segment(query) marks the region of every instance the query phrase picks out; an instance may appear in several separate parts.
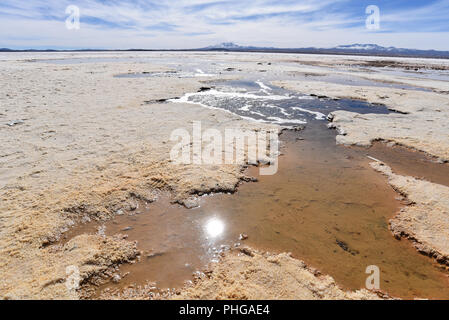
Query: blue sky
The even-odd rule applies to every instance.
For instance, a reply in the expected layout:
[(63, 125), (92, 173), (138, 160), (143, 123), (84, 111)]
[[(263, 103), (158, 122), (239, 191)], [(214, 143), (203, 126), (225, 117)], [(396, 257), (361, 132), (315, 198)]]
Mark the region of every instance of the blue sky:
[[(388, 1), (342, 0), (194, 0), (78, 0), (0, 0), (0, 47), (19, 48), (107, 48), (111, 49), (144, 48), (167, 48), (172, 49), (201, 47), (230, 41), (243, 45), (287, 47), (330, 47), (343, 44), (362, 43), (375, 43), (381, 45), (425, 49), (449, 50), (449, 0), (392, 0)], [(377, 5), (380, 10), (380, 30), (368, 30), (364, 24), (367, 17), (365, 10), (368, 5)], [(70, 30), (66, 28), (65, 21), (68, 16), (65, 12), (68, 5), (74, 5), (80, 8), (80, 30)]]

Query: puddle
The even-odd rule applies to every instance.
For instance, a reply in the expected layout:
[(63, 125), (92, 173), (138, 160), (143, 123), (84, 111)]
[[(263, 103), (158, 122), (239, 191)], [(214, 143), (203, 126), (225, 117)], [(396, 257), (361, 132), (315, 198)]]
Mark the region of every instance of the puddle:
[(395, 68), (390, 68), (387, 67), (383, 68), (371, 68), (380, 73), (389, 74), (395, 76), (400, 76), (410, 78), (410, 77), (414, 78), (430, 80), (445, 81), (449, 81), (449, 71), (445, 70), (430, 70), (422, 69), (418, 71), (404, 70), (399, 69)]
[(224, 110), (240, 116), (243, 118), (268, 123), (275, 123), (285, 127), (291, 127), (301, 124), (305, 124), (314, 120), (319, 120), (326, 121), (326, 118), (329, 113), (337, 110), (344, 110), (364, 114), (368, 113), (385, 114), (394, 112), (389, 110), (385, 106), (375, 105), (360, 101), (344, 99), (339, 100), (327, 99), (328, 98), (299, 94), (288, 90), (273, 86), (268, 85), (259, 80), (257, 81), (230, 81), (218, 83), (213, 89), (194, 93), (189, 93), (178, 99), (172, 99), (171, 102), (182, 103), (191, 103), (200, 105), (205, 107)]
[(374, 142), (371, 148), (365, 151), (367, 155), (382, 161), (388, 164), (396, 174), (410, 176), (443, 185), (449, 186), (449, 163), (439, 163), (434, 159), (428, 156), (424, 153), (401, 146), (396, 145), (391, 147), (382, 142)]
[(158, 54), (146, 54), (132, 56), (112, 57), (105, 56), (101, 57), (82, 57), (51, 59), (37, 59), (30, 62), (53, 64), (60, 65), (72, 65), (98, 63), (124, 63), (147, 64), (161, 65), (174, 70), (166, 72), (142, 72), (118, 74), (113, 77), (118, 78), (140, 78), (163, 77), (178, 77), (182, 78), (203, 77), (211, 77), (220, 74), (233, 74), (226, 67), (226, 63), (211, 62), (202, 58), (162, 53)]
[[(235, 195), (221, 194), (201, 197), (201, 207), (189, 210), (177, 205), (171, 205), (165, 196), (155, 203), (140, 207), (138, 214), (120, 216), (105, 224), (108, 236), (117, 233), (127, 234), (130, 240), (138, 240), (138, 246), (144, 253), (139, 263), (121, 266), (121, 274), (130, 273), (117, 284), (109, 283), (99, 288), (97, 294), (104, 288), (121, 289), (133, 284), (144, 285), (147, 281), (154, 282), (160, 288), (180, 288), (184, 282), (193, 278), (192, 273), (203, 268), (207, 263), (215, 259), (220, 251), (239, 243), (263, 250), (275, 252), (288, 252), (324, 273), (333, 276), (338, 283), (347, 289), (363, 289), (366, 279), (365, 268), (370, 265), (377, 265), (381, 272), (381, 289), (395, 296), (405, 298), (449, 298), (449, 283), (448, 272), (444, 271), (429, 258), (419, 254), (409, 241), (394, 239), (388, 228), (388, 221), (402, 205), (397, 199), (397, 195), (388, 185), (385, 178), (371, 169), (365, 150), (335, 145), (335, 132), (325, 128), (325, 123), (314, 121), (302, 132), (284, 131), (281, 137), (285, 147), (279, 161), (279, 172), (273, 176), (258, 176), (259, 182), (242, 184)], [(68, 235), (96, 232), (97, 224), (91, 223), (71, 231)], [(257, 168), (250, 168), (249, 173), (255, 177), (258, 173)], [(239, 240), (239, 234), (249, 235), (246, 241)]]
[[(381, 269), (381, 289), (395, 296), (405, 298), (449, 298), (449, 274), (430, 259), (418, 253), (409, 241), (397, 241), (388, 229), (388, 222), (401, 207), (398, 196), (388, 184), (385, 178), (370, 167), (367, 155), (380, 159), (391, 165), (397, 173), (425, 177), (431, 181), (447, 183), (441, 172), (446, 172), (449, 166), (430, 162), (423, 154), (399, 147), (390, 148), (378, 142), (371, 149), (337, 146), (335, 142), (335, 132), (326, 128), (326, 115), (335, 110), (346, 110), (362, 113), (391, 113), (386, 107), (350, 100), (335, 100), (302, 95), (257, 81), (232, 81), (217, 83), (209, 90), (189, 94), (171, 101), (194, 103), (210, 108), (218, 108), (256, 121), (275, 122), (287, 127), (307, 122), (306, 130), (300, 132), (284, 131), (281, 137), (284, 144), (284, 155), (279, 158), (279, 172), (273, 176), (258, 176), (259, 182), (243, 184), (235, 195), (222, 194), (202, 197), (200, 208), (190, 209), (170, 204), (169, 197), (164, 195), (154, 204), (144, 204), (132, 215), (120, 216), (105, 224), (107, 235), (120, 233), (128, 235), (131, 241), (137, 240), (139, 249), (144, 252), (139, 263), (121, 266), (120, 274), (128, 274), (117, 284), (109, 283), (97, 289), (97, 295), (105, 288), (120, 289), (134, 284), (143, 285), (148, 281), (162, 289), (183, 287), (184, 282), (193, 278), (193, 273), (218, 258), (219, 253), (242, 242), (257, 249), (275, 252), (290, 252), (297, 258), (331, 276), (346, 289), (364, 288), (366, 278), (365, 269), (372, 264)], [(68, 238), (84, 233), (95, 233), (100, 224), (90, 223), (67, 233)], [(250, 167), (250, 175), (257, 176), (259, 170)], [(239, 239), (241, 233), (250, 237), (243, 241)]]
[[(432, 90), (427, 88), (423, 88), (416, 86), (398, 83), (391, 83), (371, 80), (354, 76), (350, 74), (346, 75), (340, 74), (308, 74), (291, 72), (290, 75), (294, 80), (315, 81), (327, 82), (336, 84), (356, 86), (380, 87), (384, 87), (396, 89), (402, 89), (420, 91), (431, 92)], [(356, 72), (360, 72), (358, 69)], [(292, 80), (290, 79), (284, 79), (287, 80)]]
[(215, 74), (210, 74), (206, 73), (200, 69), (198, 69), (194, 71), (196, 72), (173, 71), (159, 72), (150, 72), (132, 73), (118, 74), (113, 77), (116, 78), (150, 78), (171, 77), (184, 78), (207, 77), (213, 77), (217, 75)]
[(96, 57), (80, 58), (82, 57), (78, 58), (71, 58), (49, 59), (44, 59), (32, 60), (31, 62), (43, 63), (61, 65), (83, 64), (90, 63), (104, 63), (125, 62), (134, 62), (135, 60), (136, 59), (126, 58), (123, 57), (121, 58)]
[[(48, 59), (32, 60), (34, 62), (63, 65), (99, 63), (118, 63), (122, 62), (137, 63), (154, 63), (177, 69), (176, 73), (170, 74), (160, 72), (119, 74), (114, 77), (118, 78), (138, 78), (174, 76), (184, 78), (215, 76), (220, 75), (241, 74), (241, 69), (233, 67), (228, 67), (233, 64), (228, 61), (217, 59), (214, 63), (201, 57), (194, 58), (183, 56), (160, 54), (159, 55), (114, 57), (78, 57), (54, 59)], [(398, 83), (387, 83), (356, 77), (352, 75), (336, 74), (319, 74), (311, 72), (307, 73), (291, 71), (289, 72), (281, 72), (264, 70), (267, 74), (266, 79), (287, 80), (324, 81), (337, 84), (367, 86), (384, 87), (422, 91), (432, 91), (431, 89)], [(373, 67), (367, 70), (400, 76), (424, 79), (440, 80), (447, 81), (449, 78), (449, 73), (445, 71), (426, 70), (418, 72), (385, 68), (375, 68)], [(312, 69), (323, 70), (323, 67), (319, 67), (308, 65), (303, 66)]]
[(178, 73), (175, 71), (167, 71), (165, 72), (149, 72), (131, 73), (127, 73), (114, 75), (114, 78), (144, 78), (163, 77), (177, 77)]
[[(302, 66), (310, 70), (309, 72), (295, 71), (289, 71), (285, 73), (276, 75), (276, 80), (294, 80), (315, 81), (328, 82), (337, 84), (357, 86), (380, 87), (385, 87), (389, 88), (431, 92), (432, 89), (401, 83), (377, 81), (357, 76), (351, 73), (358, 73), (362, 72), (373, 73), (379, 72), (393, 75), (406, 77), (431, 79), (440, 80), (444, 80), (444, 78), (440, 79), (436, 79), (434, 70), (427, 70), (422, 72), (416, 73), (399, 72), (399, 70), (389, 70), (386, 68), (378, 68), (372, 67), (360, 68), (360, 66), (355, 69), (347, 66), (339, 69), (338, 65), (334, 67), (335, 68), (298, 63)], [(323, 70), (329, 70), (327, 74), (323, 73)], [(333, 73), (337, 70), (342, 73)], [(291, 64), (283, 64), (288, 66)]]
[[(218, 230), (211, 215), (203, 215), (196, 210), (189, 210), (179, 205), (171, 204), (168, 195), (162, 194), (157, 201), (151, 204), (141, 203), (135, 212), (116, 217), (104, 225), (106, 234), (111, 235), (119, 233), (129, 235), (128, 240), (133, 241), (137, 240), (139, 250), (143, 251), (140, 262), (133, 265), (121, 265), (121, 274), (131, 273), (122, 279), (119, 286), (124, 287), (135, 283), (144, 285), (147, 280), (157, 283), (159, 288), (169, 288), (180, 287), (187, 280), (191, 279), (194, 272), (203, 268), (207, 263), (216, 258), (220, 247), (215, 248), (215, 241), (222, 240), (218, 235)], [(94, 235), (102, 224), (94, 222), (82, 226), (71, 231), (67, 235), (67, 240), (76, 235), (86, 233)]]

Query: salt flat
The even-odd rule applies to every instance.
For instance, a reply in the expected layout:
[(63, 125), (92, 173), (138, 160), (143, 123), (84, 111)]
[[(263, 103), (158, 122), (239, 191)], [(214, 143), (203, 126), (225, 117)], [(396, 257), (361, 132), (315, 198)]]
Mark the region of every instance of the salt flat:
[[(65, 282), (67, 265), (78, 265), (83, 280), (118, 264), (135, 259), (139, 252), (135, 244), (118, 237), (80, 236), (63, 245), (53, 245), (69, 227), (90, 219), (108, 219), (133, 205), (136, 199), (156, 200), (155, 191), (162, 189), (171, 191), (174, 200), (183, 203), (194, 194), (215, 191), (234, 191), (244, 176), (244, 164), (205, 166), (190, 165), (176, 166), (169, 160), (170, 134), (176, 128), (190, 128), (193, 120), (221, 130), (231, 126), (254, 130), (277, 126), (249, 121), (224, 111), (208, 109), (188, 103), (158, 103), (157, 100), (176, 98), (198, 90), (213, 80), (239, 79), (248, 74), (279, 79), (275, 84), (306, 94), (324, 95), (329, 97), (361, 99), (374, 103), (382, 103), (402, 113), (383, 115), (360, 115), (343, 111), (333, 112), (331, 125), (338, 129), (337, 143), (368, 145), (377, 138), (398, 143), (427, 153), (443, 161), (449, 160), (449, 130), (447, 124), (449, 109), (448, 81), (382, 73), (382, 69), (370, 69), (362, 62), (383, 60), (387, 58), (279, 54), (215, 53), (137, 53), (16, 53), (0, 54), (1, 83), (0, 96), (0, 214), (0, 296), (10, 298), (78, 298), (78, 293), (66, 289)], [(116, 75), (149, 72), (168, 72), (190, 63), (194, 71), (197, 65), (212, 66), (213, 71), (203, 70), (210, 76), (135, 78), (117, 78)], [(379, 86), (352, 86), (319, 79), (323, 75), (344, 75), (367, 80)], [(428, 66), (429, 70), (449, 68), (448, 60), (389, 58), (410, 65)], [(428, 232), (440, 234), (445, 237), (449, 228), (446, 218), (440, 218), (438, 224), (429, 224)], [(415, 87), (404, 89), (388, 87), (392, 83)], [(419, 243), (421, 234), (410, 231)], [(441, 197), (449, 198), (446, 190), (441, 189)], [(413, 224), (401, 224), (401, 228), (414, 228)], [(433, 243), (423, 235), (430, 249)], [(231, 66), (236, 72), (223, 71)], [(339, 290), (337, 298), (345, 297)], [(256, 263), (265, 263), (259, 257)], [(448, 210), (438, 206), (435, 210)], [(236, 263), (229, 257), (229, 264)]]

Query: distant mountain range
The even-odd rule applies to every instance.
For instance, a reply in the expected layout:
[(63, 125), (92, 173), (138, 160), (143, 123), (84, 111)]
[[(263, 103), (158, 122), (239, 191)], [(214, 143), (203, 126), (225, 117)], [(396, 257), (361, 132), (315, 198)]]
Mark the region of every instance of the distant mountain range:
[(118, 50), (85, 49), (81, 50), (15, 50), (1, 47), (0, 52), (74, 52), (79, 51), (83, 52), (100, 51), (215, 51), (238, 52), (261, 52), (284, 53), (297, 53), (320, 54), (360, 55), (384, 56), (401, 57), (416, 57), (439, 58), (449, 58), (449, 51), (424, 50), (389, 47), (385, 47), (374, 44), (360, 44), (342, 45), (331, 48), (318, 48), (314, 47), (298, 48), (254, 47), (256, 46), (241, 46), (231, 42), (226, 42), (221, 44), (195, 49), (169, 50), (165, 49), (155, 50), (140, 49)]
[(389, 56), (420, 57), (443, 58), (449, 58), (449, 51), (424, 50), (389, 47), (385, 47), (374, 44), (360, 44), (342, 45), (331, 48), (318, 48), (314, 47), (298, 48), (284, 48), (264, 47), (242, 46), (229, 42), (226, 43), (222, 43), (217, 45), (199, 49), (201, 51), (216, 51), (247, 52), (272, 52), (295, 53), (333, 54), (360, 55)]

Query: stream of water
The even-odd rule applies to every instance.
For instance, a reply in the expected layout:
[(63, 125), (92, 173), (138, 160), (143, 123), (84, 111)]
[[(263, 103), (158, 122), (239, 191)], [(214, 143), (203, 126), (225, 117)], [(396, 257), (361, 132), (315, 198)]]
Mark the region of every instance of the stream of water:
[[(283, 146), (278, 173), (273, 176), (258, 176), (256, 168), (250, 168), (248, 174), (258, 177), (259, 182), (242, 184), (235, 195), (219, 194), (201, 197), (199, 208), (191, 209), (171, 204), (169, 195), (161, 194), (159, 200), (151, 204), (141, 203), (138, 210), (119, 216), (104, 224), (107, 235), (120, 233), (128, 235), (130, 241), (137, 240), (139, 249), (144, 252), (139, 263), (121, 266), (121, 274), (130, 273), (117, 284), (108, 283), (97, 289), (97, 293), (106, 288), (123, 289), (130, 285), (154, 282), (158, 288), (181, 288), (184, 282), (193, 278), (192, 274), (218, 258), (219, 253), (241, 243), (258, 249), (276, 252), (291, 252), (293, 256), (334, 277), (338, 284), (347, 289), (364, 288), (366, 276), (366, 266), (377, 265), (381, 272), (381, 289), (396, 297), (407, 298), (449, 298), (449, 283), (448, 272), (428, 258), (418, 253), (408, 240), (395, 240), (388, 228), (388, 222), (403, 205), (384, 177), (370, 168), (368, 156), (373, 156), (392, 164), (393, 169), (399, 173), (411, 175), (448, 185), (449, 166), (433, 162), (423, 155), (403, 148), (391, 148), (377, 143), (370, 149), (336, 146), (334, 131), (327, 129), (327, 116), (331, 111), (344, 110), (360, 113), (390, 113), (387, 107), (349, 100), (333, 100), (322, 97), (300, 94), (274, 87), (259, 78), (243, 81), (216, 82), (203, 91), (186, 94), (169, 102), (190, 103), (227, 111), (253, 121), (275, 123), (287, 128), (306, 125), (303, 131), (286, 130), (281, 136)], [(65, 235), (67, 239), (82, 233), (95, 233), (100, 225), (96, 221), (73, 229)], [(193, 76), (207, 75), (210, 71), (190, 71)], [(166, 73), (157, 75), (122, 76), (124, 77), (175, 76)], [(240, 234), (246, 234), (248, 239), (242, 240)]]

